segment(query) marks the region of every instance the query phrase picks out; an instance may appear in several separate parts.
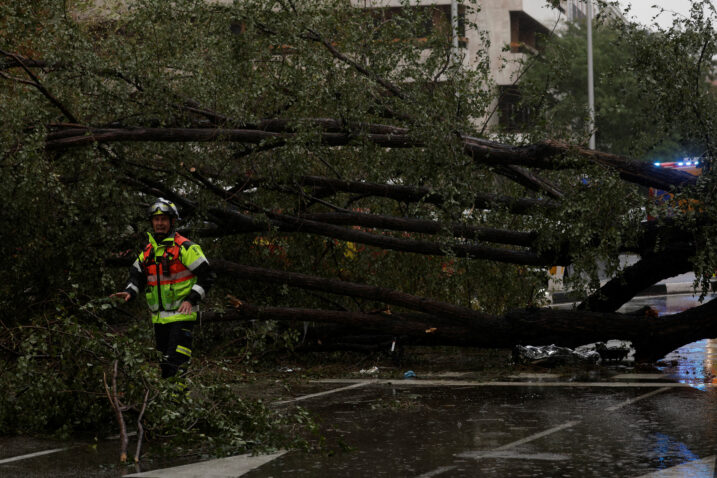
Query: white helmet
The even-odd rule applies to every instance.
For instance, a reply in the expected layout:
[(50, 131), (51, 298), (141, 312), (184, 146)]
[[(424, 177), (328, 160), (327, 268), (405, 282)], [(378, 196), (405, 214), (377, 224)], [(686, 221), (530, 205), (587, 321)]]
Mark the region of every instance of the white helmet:
[(165, 214), (177, 220), (180, 220), (179, 214), (176, 205), (172, 202), (163, 198), (158, 198), (148, 209), (148, 215), (150, 218), (155, 215)]

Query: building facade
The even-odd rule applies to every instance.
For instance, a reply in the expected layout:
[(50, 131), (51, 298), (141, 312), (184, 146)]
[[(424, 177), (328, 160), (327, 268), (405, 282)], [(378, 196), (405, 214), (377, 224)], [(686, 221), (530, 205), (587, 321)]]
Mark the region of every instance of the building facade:
[[(517, 77), (521, 67), (521, 62), (526, 56), (541, 50), (543, 38), (558, 33), (564, 28), (567, 22), (585, 21), (587, 17), (587, 0), (562, 0), (555, 2), (549, 2), (545, 0), (483, 0), (478, 2), (478, 9), (468, 21), (476, 24), (479, 30), (485, 33), (489, 41), (488, 53), (491, 67), (491, 78), (496, 86), (496, 113), (487, 119), (490, 128), (498, 128), (508, 131), (520, 131), (523, 124), (529, 121), (529, 111), (521, 111), (519, 90), (517, 86)], [(485, 46), (479, 32), (475, 31), (461, 31), (459, 44), (463, 50), (464, 67), (470, 68), (479, 50)], [(362, 8), (386, 8), (393, 9), (404, 8), (401, 0), (351, 0), (352, 5)], [(440, 10), (450, 19), (451, 0), (416, 0), (411, 2), (411, 6), (416, 8), (431, 7)], [(458, 1), (459, 24), (463, 23), (461, 18), (466, 12)]]

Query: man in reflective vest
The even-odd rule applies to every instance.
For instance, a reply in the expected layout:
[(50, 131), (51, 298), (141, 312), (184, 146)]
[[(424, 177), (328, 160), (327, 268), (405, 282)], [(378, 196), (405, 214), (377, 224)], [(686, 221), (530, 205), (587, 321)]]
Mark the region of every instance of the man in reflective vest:
[(144, 290), (150, 311), (155, 333), (156, 347), (163, 355), (161, 366), (162, 378), (168, 378), (177, 375), (191, 357), (192, 332), (197, 316), (199, 301), (205, 298), (215, 279), (215, 275), (210, 266), (199, 245), (192, 242), (174, 231), (179, 217), (178, 211), (173, 202), (160, 198), (150, 206), (148, 212), (153, 232), (148, 233), (149, 242), (131, 267), (129, 280), (125, 290), (111, 295), (122, 299), (126, 302), (131, 300)]

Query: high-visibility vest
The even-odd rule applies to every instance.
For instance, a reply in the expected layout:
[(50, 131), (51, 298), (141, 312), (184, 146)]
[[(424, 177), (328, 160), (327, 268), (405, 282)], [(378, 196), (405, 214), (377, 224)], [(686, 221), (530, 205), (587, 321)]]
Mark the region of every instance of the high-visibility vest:
[(167, 323), (181, 321), (196, 321), (198, 308), (194, 305), (190, 314), (181, 314), (176, 312), (182, 302), (186, 300), (197, 280), (196, 275), (191, 271), (206, 260), (199, 246), (178, 234), (157, 243), (150, 233), (150, 241), (138, 258), (147, 279), (146, 297), (149, 308), (152, 313), (152, 323)]

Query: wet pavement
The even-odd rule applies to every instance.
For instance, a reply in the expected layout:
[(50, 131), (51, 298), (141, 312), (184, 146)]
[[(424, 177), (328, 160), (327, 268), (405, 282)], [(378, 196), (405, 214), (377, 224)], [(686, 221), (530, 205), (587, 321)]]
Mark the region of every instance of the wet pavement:
[[(701, 477), (713, 477), (717, 450), (717, 382), (714, 378), (717, 358), (717, 341), (704, 340), (684, 346), (663, 359), (654, 373), (636, 372), (629, 367), (614, 366), (563, 375), (544, 370), (536, 374), (524, 373), (505, 377), (500, 381), (485, 382), (478, 375), (456, 373), (430, 377), (416, 369), (417, 378), (406, 380), (340, 379), (311, 382), (297, 388), (276, 407), (303, 406), (317, 417), (330, 448), (321, 452), (293, 451), (263, 458), (240, 457), (167, 470), (183, 462), (151, 463), (152, 471), (116, 466), (117, 444), (110, 441), (61, 443), (20, 438), (0, 438), (0, 477), (80, 476), (95, 477), (135, 476), (178, 477), (201, 476), (262, 478), (277, 477), (363, 477), (367, 476), (448, 477)], [(650, 303), (666, 314), (691, 305), (695, 298), (687, 297), (642, 298), (630, 304), (634, 309)], [(25, 455), (49, 450), (53, 453), (16, 459)]]
[(717, 450), (717, 435), (710, 423), (715, 404), (715, 396), (683, 387), (635, 388), (547, 387), (538, 385), (506, 387), (403, 387), (399, 385), (370, 386), (347, 397), (313, 405), (312, 410), (321, 416), (333, 435), (340, 437), (350, 446), (357, 446), (356, 450), (328, 458), (292, 452), (246, 475), (251, 478), (283, 476), (317, 476), (318, 469), (327, 476), (357, 477), (362, 476), (532, 476), (536, 477), (575, 476), (638, 476), (709, 456)]

